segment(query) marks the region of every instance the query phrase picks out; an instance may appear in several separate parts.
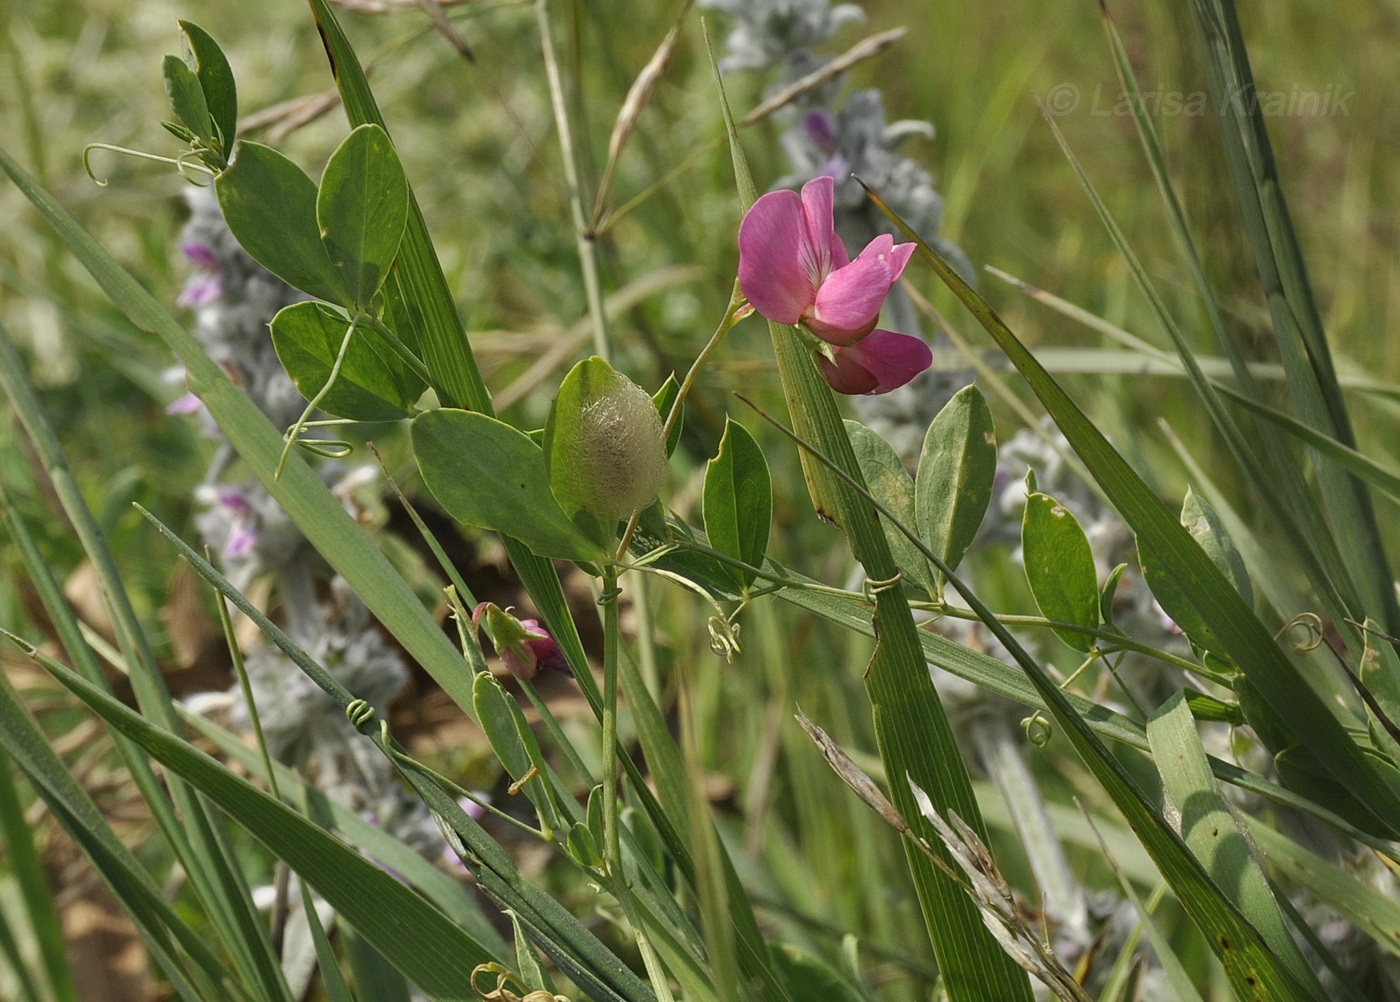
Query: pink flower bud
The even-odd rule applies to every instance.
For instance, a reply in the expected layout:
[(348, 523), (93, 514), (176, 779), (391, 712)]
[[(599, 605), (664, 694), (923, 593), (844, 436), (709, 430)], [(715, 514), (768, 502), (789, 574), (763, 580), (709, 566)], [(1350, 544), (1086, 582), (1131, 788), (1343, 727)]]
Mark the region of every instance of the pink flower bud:
[(478, 605), (472, 615), (473, 624), (482, 627), (490, 638), (507, 670), (516, 677), (527, 681), (533, 679), (541, 668), (572, 674), (566, 659), (558, 645), (543, 626), (535, 619), (519, 619), (489, 601)]

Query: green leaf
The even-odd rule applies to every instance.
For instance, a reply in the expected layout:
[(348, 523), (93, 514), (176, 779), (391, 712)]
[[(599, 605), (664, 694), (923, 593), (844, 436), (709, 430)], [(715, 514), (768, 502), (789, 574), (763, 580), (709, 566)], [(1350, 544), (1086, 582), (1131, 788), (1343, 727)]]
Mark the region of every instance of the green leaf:
[[(680, 392), (680, 385), (672, 372), (652, 398), (664, 425)], [(671, 457), (680, 439), (684, 425), (684, 404), (682, 409), (668, 435), (666, 441), (666, 455)]]
[(548, 415), (543, 447), (550, 488), (562, 509), (590, 537), (606, 547), (614, 540), (616, 523), (649, 506), (657, 497), (668, 470), (660, 417), (650, 396), (598, 356), (577, 363), (564, 378)]
[[(903, 463), (886, 439), (870, 428), (856, 421), (846, 420), (844, 424), (863, 477), (872, 496), (882, 503), (907, 529), (916, 527), (915, 485)], [(904, 571), (907, 581), (927, 589), (932, 582), (932, 569), (918, 549), (898, 527), (881, 515), (881, 525), (895, 562)]]
[(378, 125), (368, 124), (355, 128), (332, 154), (323, 173), (316, 204), (317, 223), (329, 257), (355, 307), (366, 309), (384, 281), (398, 251), (408, 214), (408, 187), (405, 175), (389, 136)]
[[(1028, 496), (1023, 519), (1022, 542), (1026, 575), (1038, 607), (1047, 619), (1096, 629), (1099, 624), (1099, 595), (1094, 559), (1088, 540), (1074, 515), (1052, 498), (1042, 493), (1033, 493)], [(1056, 629), (1055, 635), (1073, 649), (1086, 653), (1094, 647), (1096, 638), (1083, 633)]]
[(175, 114), (194, 135), (205, 144), (211, 144), (213, 139), (213, 125), (203, 92), (195, 72), (178, 57), (173, 55), (166, 55), (163, 60), (162, 71), (166, 93)]
[[(762, 565), (769, 535), (772, 512), (772, 486), (767, 462), (758, 444), (743, 426), (727, 419), (717, 455), (708, 462), (703, 490), (703, 512), (705, 528), (712, 547), (753, 567)], [(752, 572), (724, 564), (726, 570), (742, 589), (747, 589), (755, 580)]]
[(442, 408), (419, 415), (412, 423), (412, 442), (425, 483), (444, 510), (463, 523), (510, 534), (541, 556), (587, 561), (600, 559), (607, 554), (601, 545), (583, 534), (565, 513), (551, 492), (543, 453), (527, 436), (510, 426), (479, 413)]
[(1214, 564), (1231, 582), (1247, 604), (1253, 606), (1253, 591), (1246, 567), (1240, 554), (1226, 533), (1216, 512), (1204, 498), (1188, 489), (1181, 512), (1181, 523), (1196, 540)]
[[(533, 744), (533, 736), (526, 727), (522, 730), (523, 721), (517, 721), (518, 709), (511, 705), (511, 698), (489, 671), (476, 674), (473, 684), (473, 704), (478, 722), (484, 732), (493, 751), (514, 782), (523, 781), (540, 756), (538, 750), (527, 747), (527, 741)], [(557, 827), (558, 820), (547, 795), (545, 784), (549, 782), (545, 770), (541, 769), (537, 778), (524, 783), (520, 789), (533, 804), (543, 827), (548, 830)]]
[[(335, 382), (319, 405), (331, 414), (360, 421), (391, 421), (406, 417), (426, 386), (371, 329), (362, 325), (353, 334)], [(271, 335), (279, 358), (303, 396), (310, 400), (318, 394), (329, 377), (351, 320), (342, 313), (322, 303), (302, 302), (283, 308), (271, 322)]]
[(915, 482), (917, 529), (922, 540), (951, 568), (956, 569), (980, 527), (991, 499), (996, 469), (997, 449), (993, 419), (984, 397), (975, 385), (968, 385), (953, 396), (930, 425), (923, 444)]
[(227, 225), (245, 251), (259, 263), (291, 285), (311, 296), (346, 306), (353, 305), (321, 239), (316, 216), (317, 191), (315, 183), (299, 166), (272, 148), (246, 141), (240, 143), (232, 165), (215, 179), (215, 187)]
[(237, 117), (237, 97), (235, 79), (224, 53), (209, 34), (192, 22), (181, 20), (179, 24), (183, 42), (189, 53), (186, 62), (195, 70), (209, 114), (215, 128), (215, 138), (219, 140), (219, 148), (225, 157), (230, 156), (235, 141)]

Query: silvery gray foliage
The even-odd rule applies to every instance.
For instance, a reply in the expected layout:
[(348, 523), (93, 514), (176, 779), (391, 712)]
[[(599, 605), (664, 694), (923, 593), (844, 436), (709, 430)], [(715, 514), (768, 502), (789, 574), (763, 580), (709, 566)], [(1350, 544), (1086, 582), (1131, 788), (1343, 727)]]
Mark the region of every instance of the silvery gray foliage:
[[(309, 655), (382, 716), (407, 683), (407, 671), (400, 653), (386, 642), (370, 622), (368, 610), (339, 577), (330, 580), (330, 604), (318, 600), (317, 579), (324, 580), (328, 568), (266, 488), (256, 482), (219, 482), (230, 455), (225, 445), (196, 494), (198, 530), (236, 587), (245, 592), (257, 579), (275, 576), (285, 629)], [(245, 659), (258, 716), (271, 752), (280, 760), (314, 775), (317, 786), (338, 802), (365, 815), (431, 859), (442, 853), (443, 838), (425, 805), (402, 786), (384, 755), (356, 731), (338, 705), (278, 649), (263, 645), (248, 652)], [(178, 300), (195, 311), (195, 333), (208, 352), (274, 424), (287, 427), (297, 419), (307, 403), (277, 358), (267, 325), (281, 308), (308, 298), (254, 262), (234, 240), (211, 188), (194, 188), (187, 195), (192, 214), (179, 235), (180, 249), (195, 267)], [(330, 462), (318, 466), (323, 481), (349, 506), (353, 489), (373, 478), (373, 469)], [(220, 697), (198, 700), (207, 705), (228, 705), (233, 726), (250, 727), (250, 717), (239, 686)], [(199, 414), (206, 434), (223, 437), (197, 400), (187, 396), (170, 407), (172, 413)]]
[(815, 48), (829, 41), (845, 27), (864, 20), (864, 13), (857, 5), (848, 3), (832, 6), (828, 0), (701, 0), (700, 7), (723, 11), (731, 17), (733, 25), (725, 43), (727, 52), (719, 64), (723, 72), (745, 70), (762, 72), (783, 64), (795, 53)]
[[(266, 270), (242, 250), (225, 223), (212, 187), (188, 189), (187, 199), (192, 213), (179, 235), (180, 250), (196, 266), (178, 300), (195, 311), (195, 333), (210, 355), (278, 427), (292, 424), (307, 403), (281, 365), (273, 346), (267, 325), (281, 308), (308, 298)], [(205, 419), (205, 432), (218, 435), (212, 422)]]

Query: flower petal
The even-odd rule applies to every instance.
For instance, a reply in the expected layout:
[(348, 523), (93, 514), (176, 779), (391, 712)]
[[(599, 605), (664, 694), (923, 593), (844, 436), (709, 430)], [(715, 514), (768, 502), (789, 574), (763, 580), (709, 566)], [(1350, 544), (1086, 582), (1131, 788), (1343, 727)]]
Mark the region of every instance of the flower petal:
[(803, 260), (812, 258), (802, 200), (790, 189), (767, 193), (756, 201), (741, 222), (738, 235), (740, 258), (738, 277), (743, 294), (761, 315), (778, 323), (794, 324), (813, 303), (816, 295), (816, 281)]
[(932, 355), (929, 347), (921, 338), (883, 330), (876, 330), (856, 344), (838, 349), (834, 363), (819, 357), (825, 378), (835, 391), (848, 394), (879, 394), (888, 392), (906, 384), (931, 365)]
[(887, 234), (879, 234), (860, 254), (856, 260), (874, 257), (885, 260), (891, 268), (891, 286), (898, 280), (916, 248), (916, 244), (912, 243), (894, 244), (891, 236)]
[(811, 264), (814, 269), (814, 283), (819, 286), (827, 275), (849, 263), (849, 255), (841, 239), (835, 232), (834, 219), (834, 179), (828, 175), (822, 175), (808, 182), (803, 186), (801, 199), (806, 219), (810, 249), (812, 254)]
[(813, 308), (806, 318), (808, 328), (819, 337), (833, 344), (849, 345), (863, 338), (873, 329), (881, 307), (892, 283), (888, 261), (876, 256), (859, 258), (831, 274), (817, 291)]

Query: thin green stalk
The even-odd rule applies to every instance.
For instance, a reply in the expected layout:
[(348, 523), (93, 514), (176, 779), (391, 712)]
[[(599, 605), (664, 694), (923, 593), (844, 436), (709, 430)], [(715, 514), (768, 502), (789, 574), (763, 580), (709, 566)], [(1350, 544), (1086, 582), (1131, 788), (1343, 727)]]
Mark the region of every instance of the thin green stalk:
[(362, 316), (354, 317), (347, 329), (328, 377), (320, 389), (308, 403), (302, 414), (286, 434), (284, 446), (274, 473), (275, 480), (280, 478), (288, 456), (297, 443), (303, 428), (311, 415), (330, 391), (337, 379), (347, 354), (350, 343)]
[(605, 868), (610, 876), (619, 883), (625, 880), (621, 857), (618, 813), (617, 767), (615, 761), (617, 702), (617, 680), (619, 651), (618, 590), (616, 569), (608, 566), (603, 573), (603, 591), (599, 599), (604, 609), (604, 665), (602, 736), (604, 838)]
[(370, 314), (363, 314), (361, 319), (385, 340), (388, 345), (405, 364), (428, 385), (433, 385), (433, 378), (426, 366), (378, 317)]
[(570, 212), (575, 232), (585, 292), (593, 327), (595, 353), (605, 361), (611, 359), (594, 238), (590, 234), (581, 192), (570, 125), (550, 27), (547, 0), (536, 0), (536, 11), (551, 102), (555, 116), (569, 197)]

